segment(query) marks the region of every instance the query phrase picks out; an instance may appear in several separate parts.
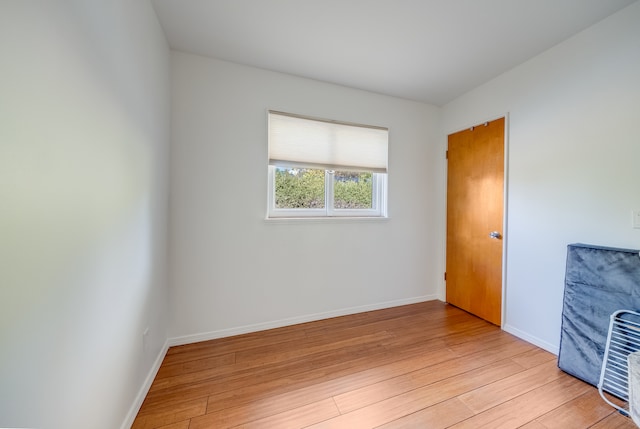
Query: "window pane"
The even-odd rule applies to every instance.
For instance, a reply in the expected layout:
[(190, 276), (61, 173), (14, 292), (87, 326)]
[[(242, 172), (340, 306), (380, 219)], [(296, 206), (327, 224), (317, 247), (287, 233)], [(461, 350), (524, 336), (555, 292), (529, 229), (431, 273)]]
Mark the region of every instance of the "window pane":
[(281, 209), (313, 209), (325, 207), (325, 170), (297, 168), (285, 168), (277, 167), (275, 170), (275, 207)]
[(373, 174), (370, 172), (361, 172), (335, 171), (334, 175), (334, 209), (373, 209)]

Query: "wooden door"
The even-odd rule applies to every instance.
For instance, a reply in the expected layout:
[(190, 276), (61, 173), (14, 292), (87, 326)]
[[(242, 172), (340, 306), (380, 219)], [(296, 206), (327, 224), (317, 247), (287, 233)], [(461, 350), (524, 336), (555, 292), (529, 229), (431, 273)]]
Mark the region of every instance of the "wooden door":
[(500, 326), (502, 311), (502, 272), (504, 189), (504, 138), (505, 118), (499, 119), (448, 135), (447, 214), (446, 274), (446, 296), (447, 302)]

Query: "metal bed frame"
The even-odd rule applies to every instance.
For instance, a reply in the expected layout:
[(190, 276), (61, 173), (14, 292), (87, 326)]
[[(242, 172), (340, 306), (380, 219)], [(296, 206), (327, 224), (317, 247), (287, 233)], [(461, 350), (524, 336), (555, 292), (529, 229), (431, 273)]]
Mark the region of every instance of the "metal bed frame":
[[(629, 310), (620, 310), (613, 313), (610, 317), (610, 322), (598, 386), (599, 395), (610, 405), (626, 416), (630, 416), (629, 405), (629, 384), (628, 355), (640, 350), (640, 313)], [(605, 392), (623, 400), (626, 404), (621, 406), (613, 402), (606, 396)]]

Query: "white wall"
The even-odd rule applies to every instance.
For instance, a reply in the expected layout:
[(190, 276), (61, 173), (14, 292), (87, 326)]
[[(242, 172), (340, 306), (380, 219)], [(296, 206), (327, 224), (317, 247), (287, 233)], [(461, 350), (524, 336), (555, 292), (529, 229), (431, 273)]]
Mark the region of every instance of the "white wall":
[[(165, 345), (168, 290), (166, 268), (169, 114), (169, 51), (154, 12), (146, 0), (92, 1), (14, 1), (0, 2), (0, 427), (83, 428), (115, 428), (127, 424), (138, 394)], [(147, 350), (143, 352), (142, 331), (149, 327)]]
[[(436, 223), (437, 144), (439, 109), (431, 106), (172, 51), (172, 192), (171, 209), (172, 334), (174, 344), (335, 315), (436, 298), (438, 245), (434, 238)], [(385, 221), (265, 221), (267, 201), (267, 108), (338, 120), (390, 127), (389, 172), (389, 219)]]
[(636, 3), (535, 58), (446, 105), (443, 110), (442, 145), (446, 145), (446, 134), (476, 123), (509, 113), (509, 185), (508, 196), (506, 329), (548, 349), (558, 352), (566, 250), (567, 244), (577, 242), (640, 249), (640, 229), (631, 229), (631, 210), (640, 208), (640, 87), (640, 3)]

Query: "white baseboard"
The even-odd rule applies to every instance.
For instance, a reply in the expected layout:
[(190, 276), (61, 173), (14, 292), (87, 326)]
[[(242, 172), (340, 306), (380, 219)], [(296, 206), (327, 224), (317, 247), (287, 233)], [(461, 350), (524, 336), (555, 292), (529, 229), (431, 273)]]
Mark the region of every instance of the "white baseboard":
[(503, 328), (503, 330), (526, 341), (550, 352), (557, 356), (559, 353), (559, 347), (541, 339), (531, 335), (512, 326), (507, 323)]
[(439, 299), (436, 295), (425, 295), (406, 299), (390, 301), (362, 306), (346, 308), (338, 310), (301, 316), (256, 324), (248, 325), (232, 328), (169, 338), (168, 341), (169, 346), (175, 346), (210, 340), (276, 328), (341, 316), (411, 304)]
[(157, 374), (169, 347), (169, 343), (167, 339), (161, 349), (136, 397), (120, 429), (130, 429), (152, 384)]

